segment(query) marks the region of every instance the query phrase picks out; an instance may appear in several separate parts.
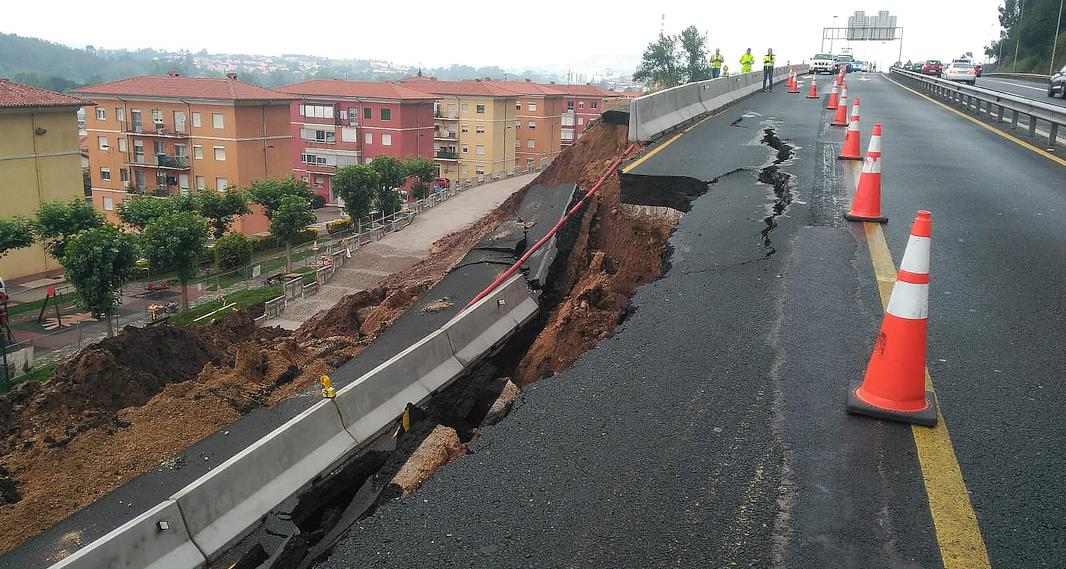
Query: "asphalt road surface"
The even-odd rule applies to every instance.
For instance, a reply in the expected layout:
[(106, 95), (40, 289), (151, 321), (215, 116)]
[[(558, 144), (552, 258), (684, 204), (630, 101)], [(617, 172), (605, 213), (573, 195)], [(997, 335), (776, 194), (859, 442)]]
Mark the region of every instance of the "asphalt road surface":
[(1066, 107), (1066, 100), (1058, 94), (1054, 97), (1048, 97), (1047, 92), (1047, 84), (1043, 83), (988, 77), (977, 78), (976, 86), (993, 90), (1002, 91), (1049, 104)]
[[(845, 414), (846, 389), (861, 378), (882, 313), (864, 227), (841, 219), (850, 199), (855, 164), (836, 161), (843, 129), (830, 126), (824, 103), (788, 93), (759, 94), (710, 119), (631, 170), (635, 176), (680, 175), (712, 182), (683, 218), (672, 239), (671, 269), (663, 278), (636, 291), (635, 312), (617, 331), (562, 374), (529, 387), (507, 420), (483, 431), (470, 454), (447, 466), (411, 497), (387, 504), (351, 530), (321, 567), (942, 567), (981, 567), (979, 554), (943, 559), (951, 524), (935, 526), (932, 512), (958, 505), (951, 498), (969, 495), (993, 567), (1061, 567), (1066, 554), (1066, 471), (1062, 348), (1066, 332), (1066, 229), (1057, 221), (1066, 210), (1066, 170), (1060, 165), (877, 76), (850, 77), (851, 94), (862, 99), (863, 150), (873, 122), (883, 123), (884, 233), (897, 264), (916, 209), (934, 212), (928, 365), (966, 488), (946, 489), (924, 477), (911, 427)], [(756, 179), (782, 155), (763, 142), (770, 127), (795, 153), (777, 166), (791, 177), (784, 199)], [(792, 198), (779, 216), (773, 207)]]

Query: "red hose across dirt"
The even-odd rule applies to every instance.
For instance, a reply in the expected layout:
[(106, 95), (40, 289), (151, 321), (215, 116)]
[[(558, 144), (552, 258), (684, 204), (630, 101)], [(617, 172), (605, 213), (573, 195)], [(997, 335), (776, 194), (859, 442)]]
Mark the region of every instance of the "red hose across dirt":
[(611, 174), (618, 166), (638, 145), (630, 144), (607, 169), (597, 182), (583, 198), (568, 211), (548, 233), (531, 247), (511, 266), (498, 277), (487, 287), (476, 295), (460, 313), (476, 303), (489, 294), (503, 282), (516, 272), (529, 258), (534, 253), (550, 240), (570, 217), (585, 204), (588, 199), (598, 192)]

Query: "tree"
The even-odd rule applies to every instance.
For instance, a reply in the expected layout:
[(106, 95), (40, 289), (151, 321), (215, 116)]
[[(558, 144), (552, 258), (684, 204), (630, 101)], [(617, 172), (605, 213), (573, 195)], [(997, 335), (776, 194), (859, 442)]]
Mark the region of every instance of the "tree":
[(636, 81), (641, 81), (656, 89), (663, 89), (678, 85), (682, 78), (682, 72), (679, 64), (675, 37), (661, 34), (656, 41), (649, 43), (643, 54), (641, 63), (632, 78)]
[(31, 246), (33, 242), (32, 222), (25, 218), (17, 216), (12, 218), (0, 218), (0, 257), (2, 257), (12, 250)]
[(229, 188), (222, 192), (203, 188), (198, 191), (197, 200), (201, 215), (210, 221), (215, 239), (220, 239), (226, 232), (236, 217), (242, 215), (250, 213), (247, 195), (242, 191), (236, 188)]
[(149, 224), (142, 233), (142, 240), (146, 258), (152, 271), (159, 274), (171, 271), (175, 272), (182, 290), (182, 308), (188, 310), (188, 283), (199, 273), (199, 262), (203, 255), (208, 235), (208, 223), (195, 212), (166, 213)]
[(108, 337), (114, 335), (111, 319), (120, 298), (121, 286), (135, 275), (138, 257), (138, 249), (135, 236), (128, 234), (110, 223), (73, 235), (66, 245), (62, 263), (66, 280), (74, 285), (78, 292), (77, 302), (95, 318), (104, 320)]
[(339, 168), (332, 179), (332, 190), (344, 200), (344, 209), (353, 220), (365, 220), (368, 216), (376, 193), (380, 184), (380, 177), (376, 170), (365, 164), (363, 165), (352, 165)]
[(695, 26), (689, 26), (682, 31), (678, 38), (681, 48), (682, 56), (685, 66), (684, 71), (685, 79), (689, 82), (701, 81), (712, 78), (708, 60), (707, 39), (705, 34), (701, 34)]
[(424, 157), (415, 157), (404, 162), (404, 169), (407, 176), (416, 178), (416, 182), (412, 186), (412, 193), (415, 199), (423, 199), (427, 195), (429, 187), (437, 177), (437, 171), (436, 164), (428, 158)]
[(118, 216), (126, 224), (141, 230), (160, 217), (171, 213), (190, 212), (198, 212), (198, 204), (189, 196), (176, 196), (165, 198), (149, 196), (136, 196), (131, 199), (127, 199), (118, 206)]
[(270, 233), (279, 239), (284, 240), (286, 244), (286, 272), (292, 272), (292, 261), (291, 256), (293, 239), (310, 225), (316, 221), (316, 217), (308, 201), (296, 196), (288, 196), (281, 201), (271, 218)]
[(36, 214), (36, 232), (48, 254), (59, 262), (63, 258), (67, 241), (79, 232), (99, 227), (104, 224), (104, 217), (102, 213), (96, 211), (91, 204), (83, 198), (77, 197), (66, 202), (58, 201), (44, 202)]
[(369, 165), (379, 174), (380, 179), (375, 198), (375, 204), (383, 215), (391, 215), (400, 209), (402, 200), (396, 188), (401, 186), (406, 178), (405, 168), (401, 161), (393, 157), (381, 156), (372, 159)]
[(233, 270), (248, 264), (251, 259), (253, 251), (253, 247), (250, 239), (239, 233), (230, 233), (218, 239), (215, 244), (213, 250), (216, 263), (220, 269), (227, 270)]
[(273, 179), (253, 180), (247, 192), (252, 201), (264, 207), (266, 216), (272, 219), (274, 213), (286, 197), (293, 196), (299, 197), (309, 202), (313, 198), (314, 194), (306, 182), (302, 180), (296, 180), (292, 175), (287, 178)]

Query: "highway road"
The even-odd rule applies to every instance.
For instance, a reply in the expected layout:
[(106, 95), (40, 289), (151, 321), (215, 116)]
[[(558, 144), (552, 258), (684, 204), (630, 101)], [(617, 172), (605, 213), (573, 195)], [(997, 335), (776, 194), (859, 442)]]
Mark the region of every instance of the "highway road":
[[(483, 431), (470, 454), (447, 466), (410, 498), (391, 502), (353, 528), (320, 567), (916, 567), (1060, 567), (1066, 552), (1066, 426), (1061, 418), (1066, 397), (1061, 370), (1066, 336), (1066, 227), (1056, 221), (1066, 212), (1066, 164), (1013, 142), (984, 126), (878, 76), (850, 77), (851, 94), (862, 99), (863, 150), (873, 122), (883, 123), (884, 212), (891, 221), (882, 228), (844, 222), (858, 164), (836, 161), (843, 129), (830, 126), (824, 103), (785, 93), (758, 94), (707, 120), (651, 156), (626, 167), (630, 176), (687, 176), (708, 182), (708, 192), (693, 201), (672, 238), (671, 268), (663, 278), (636, 291), (634, 316), (569, 370), (529, 387), (507, 420)], [(935, 430), (846, 415), (846, 389), (861, 378), (883, 311), (875, 272), (886, 260), (870, 253), (884, 242), (898, 264), (916, 209), (934, 212), (928, 367), (944, 419)], [(780, 196), (757, 178), (773, 165), (790, 177)], [(647, 203), (672, 194), (666, 183), (634, 197)], [(790, 147), (779, 153), (764, 141), (776, 137)]]
[(1047, 97), (1047, 83), (988, 77), (977, 78), (976, 86), (992, 90), (1002, 91), (1054, 105), (1066, 107), (1066, 100), (1060, 96), (1052, 97)]

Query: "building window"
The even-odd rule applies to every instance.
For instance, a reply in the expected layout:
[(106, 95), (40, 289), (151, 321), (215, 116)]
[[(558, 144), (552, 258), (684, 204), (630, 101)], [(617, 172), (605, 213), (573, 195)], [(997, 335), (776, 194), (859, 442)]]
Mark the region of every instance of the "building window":
[(166, 153), (165, 146), (164, 142), (160, 141), (154, 141), (153, 146), (155, 155), (165, 155)]
[(193, 155), (194, 159), (199, 160), (203, 160), (203, 149), (202, 145), (193, 145)]
[(127, 139), (123, 138), (119, 138), (121, 139), (118, 139), (118, 148), (120, 152), (127, 152)]
[(104, 210), (109, 211), (114, 211), (114, 206), (113, 199), (107, 195), (102, 198), (102, 206)]
[(224, 129), (224, 121), (223, 114), (219, 113), (212, 113), (212, 120), (213, 128), (218, 129)]
[(100, 136), (98, 139), (98, 146), (99, 150), (105, 151), (109, 151), (109, 145), (107, 137)]
[(537, 104), (533, 102), (529, 102), (527, 107), (529, 112), (535, 112), (537, 109)]
[(325, 179), (321, 177), (317, 176), (315, 177), (314, 178), (314, 187), (317, 189), (323, 189), (325, 185)]
[(348, 107), (347, 112), (349, 124), (353, 126), (358, 123), (358, 108), (354, 107)]
[(464, 144), (461, 146), (461, 150), (463, 154), (467, 154), (469, 151), (468, 145)]
[(186, 157), (186, 145), (183, 143), (175, 143), (174, 148), (175, 152), (175, 156), (180, 157)]
[(228, 188), (229, 184), (227, 179), (222, 177), (216, 177), (216, 190), (220, 192), (224, 191)]
[(598, 107), (598, 101), (590, 101), (590, 108), (593, 109), (597, 109)]
[(577, 120), (577, 125), (579, 126), (584, 125), (584, 121), (585, 121), (584, 117), (578, 117)]
[(521, 121), (517, 121), (516, 119), (515, 123), (515, 127), (516, 129), (520, 129), (521, 127)]
[(516, 138), (515, 143), (515, 149), (520, 148), (520, 140)]
[(111, 181), (111, 173), (109, 168), (102, 167), (100, 170), (100, 177), (102, 181)]
[(485, 126), (481, 124), (477, 124), (476, 126), (475, 124), (475, 132), (478, 134), (485, 134), (486, 130)]
[(98, 121), (102, 121), (106, 120), (106, 109), (102, 107), (97, 107), (96, 110), (96, 118)]
[(315, 166), (337, 166), (336, 157), (332, 156), (328, 156), (308, 154), (301, 154), (301, 162), (308, 165)]
[(367, 131), (364, 135), (364, 143), (367, 144), (373, 144), (373, 133)]
[(480, 114), (484, 114), (487, 107), (483, 104), (479, 104), (477, 105), (476, 106), (476, 113)]
[(585, 104), (584, 101), (579, 101), (578, 103), (578, 107), (583, 109)]
[(536, 128), (536, 124), (535, 121), (529, 121), (528, 124), (528, 129), (533, 130), (537, 129)]
[(152, 109), (153, 122), (157, 125), (162, 125), (164, 121), (163, 120), (163, 113), (161, 109)]
[(527, 159), (526, 168), (528, 170), (532, 170), (535, 166), (535, 161), (532, 159)]
[(381, 137), (381, 145), (386, 146), (391, 146), (392, 140), (391, 134), (382, 134)]
[(468, 113), (469, 111), (469, 104), (467, 103), (463, 103), (461, 106), (461, 111), (464, 113)]
[(327, 130), (307, 128), (301, 128), (301, 138), (306, 141), (318, 143), (333, 144), (336, 142), (336, 133), (334, 129)]
[(475, 154), (478, 155), (485, 155), (485, 146), (483, 145), (476, 145), (475, 150)]
[(464, 133), (468, 133), (469, 131), (469, 125), (467, 124), (461, 124), (461, 132)]
[(573, 100), (569, 100), (568, 102), (567, 100), (567, 106), (568, 110), (573, 110), (575, 106), (575, 102)]
[(521, 110), (522, 106), (520, 101), (516, 101), (516, 110)]
[(300, 106), (300, 112), (304, 117), (313, 118), (319, 118), (332, 119), (334, 116), (334, 108), (332, 105), (318, 104), (304, 104)]
[(574, 129), (561, 129), (561, 141), (570, 141), (574, 140)]
[(372, 108), (368, 106), (369, 107), (364, 107), (364, 119), (372, 119), (373, 115), (372, 112)]
[(380, 108), (380, 117), (382, 121), (386, 121), (391, 120), (391, 109), (387, 108)]
[(201, 116), (200, 112), (192, 112), (191, 116), (192, 118), (192, 126), (196, 128), (200, 128), (202, 126), (201, 121)]
[(197, 189), (202, 189), (206, 188), (206, 181), (204, 176), (196, 176), (195, 181)]
[(120, 178), (121, 182), (126, 183), (130, 182), (129, 181), (129, 173), (127, 169), (123, 168), (124, 169), (120, 169)]
[(214, 150), (214, 159), (217, 161), (226, 161), (226, 156), (225, 147), (216, 146), (213, 150)]
[(477, 175), (481, 175), (485, 174), (485, 170), (484, 167), (480, 165), (476, 165), (475, 168), (475, 174)]
[(120, 122), (124, 122), (125, 120), (125, 115), (124, 108), (122, 107), (116, 107), (115, 109), (115, 113), (116, 119)]
[(527, 148), (531, 149), (535, 148), (535, 140), (533, 139), (528, 139), (527, 142)]
[(357, 129), (354, 127), (341, 127), (342, 142), (357, 142)]

